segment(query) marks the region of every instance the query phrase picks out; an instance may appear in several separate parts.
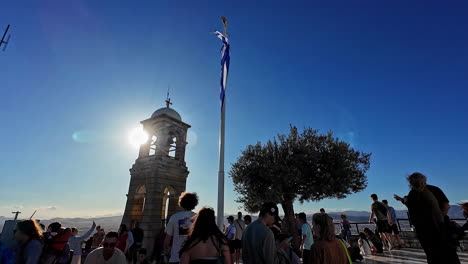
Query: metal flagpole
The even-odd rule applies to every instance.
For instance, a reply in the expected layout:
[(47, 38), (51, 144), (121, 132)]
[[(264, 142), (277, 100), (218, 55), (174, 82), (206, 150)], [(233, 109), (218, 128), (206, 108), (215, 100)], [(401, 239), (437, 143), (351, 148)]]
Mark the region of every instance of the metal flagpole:
[[(218, 190), (217, 213), (217, 225), (222, 231), (224, 227), (224, 156), (225, 148), (224, 150), (225, 136), (225, 118), (226, 102), (225, 97), (222, 103), (220, 126), (219, 149), (219, 161), (218, 184)], [(221, 18), (224, 26), (224, 34), (226, 38), (228, 38), (227, 31), (227, 19), (224, 17)]]

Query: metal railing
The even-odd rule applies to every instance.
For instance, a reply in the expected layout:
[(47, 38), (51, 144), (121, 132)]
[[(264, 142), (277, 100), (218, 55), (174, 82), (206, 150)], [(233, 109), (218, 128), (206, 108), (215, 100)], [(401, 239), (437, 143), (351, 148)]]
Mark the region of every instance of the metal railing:
[[(352, 234), (359, 234), (360, 232), (360, 225), (362, 230), (366, 227), (370, 228), (372, 231), (376, 227), (375, 223), (363, 222), (350, 222), (351, 225), (355, 227), (351, 229)], [(408, 218), (397, 218), (397, 222), (398, 230), (401, 231), (412, 231), (412, 225), (409, 220)], [(450, 219), (460, 224), (462, 224), (467, 221), (465, 220), (467, 219), (457, 218), (453, 218), (455, 219)], [(341, 224), (340, 222), (334, 222), (335, 228), (335, 230), (339, 230), (340, 228), (337, 229), (337, 225), (339, 228)], [(357, 233), (353, 233), (354, 230)], [(407, 224), (403, 223), (407, 222)]]

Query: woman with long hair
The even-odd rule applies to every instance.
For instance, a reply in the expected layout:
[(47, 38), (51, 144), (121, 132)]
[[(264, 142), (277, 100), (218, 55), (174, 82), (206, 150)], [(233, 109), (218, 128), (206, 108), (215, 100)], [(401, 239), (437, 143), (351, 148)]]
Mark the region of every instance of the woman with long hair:
[(19, 244), (16, 254), (16, 264), (38, 264), (42, 253), (42, 229), (35, 220), (30, 219), (18, 222), (16, 227), (15, 234), (15, 240), (17, 240)]
[(372, 242), (376, 249), (376, 253), (383, 253), (383, 244), (379, 237), (372, 231), (368, 228), (364, 228), (364, 232), (367, 237), (368, 240)]
[(215, 213), (213, 209), (204, 207), (193, 217), (193, 223), (189, 229), (188, 236), (180, 252), (181, 257), (180, 264), (216, 264), (219, 258), (223, 258), (225, 264), (232, 264), (231, 256), (227, 238), (218, 228), (215, 221)]
[(318, 263), (325, 264), (346, 263), (350, 263), (350, 257), (348, 255), (346, 246), (336, 239), (333, 221), (331, 217), (324, 213), (318, 213), (313, 215), (312, 224), (313, 222), (313, 232), (316, 237), (314, 243), (311, 248), (311, 259), (310, 263), (305, 263), (303, 264)]
[(360, 251), (360, 254), (363, 256), (369, 256), (376, 252), (377, 250), (372, 241), (369, 241), (365, 233), (361, 232), (359, 234), (358, 243)]

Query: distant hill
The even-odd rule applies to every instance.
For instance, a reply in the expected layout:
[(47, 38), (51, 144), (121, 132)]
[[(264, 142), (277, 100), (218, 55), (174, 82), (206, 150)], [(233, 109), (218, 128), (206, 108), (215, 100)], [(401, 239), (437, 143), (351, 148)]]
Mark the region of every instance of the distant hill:
[[(95, 221), (97, 225), (99, 225), (107, 231), (117, 231), (122, 219), (122, 215), (117, 216), (100, 217), (92, 218), (56, 218), (45, 220), (40, 220), (40, 223), (42, 223), (46, 226), (53, 222), (60, 222), (63, 226), (68, 227), (76, 227), (82, 233), (87, 231), (92, 225), (92, 221)], [(0, 230), (2, 230), (4, 222), (8, 219), (0, 215)], [(10, 219), (12, 218), (7, 218)], [(38, 220), (40, 219), (35, 219)]]

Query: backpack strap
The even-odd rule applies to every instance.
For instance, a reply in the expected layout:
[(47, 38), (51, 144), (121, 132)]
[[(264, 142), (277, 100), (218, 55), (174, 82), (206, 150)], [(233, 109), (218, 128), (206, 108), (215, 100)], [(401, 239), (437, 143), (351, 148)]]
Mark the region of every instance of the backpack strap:
[(236, 221), (238, 225), (241, 229), (242, 232), (244, 229), (240, 223), (239, 224), (239, 219), (236, 220)]
[(341, 239), (339, 239), (339, 240), (343, 247), (345, 251), (347, 258), (349, 262), (349, 264), (352, 264), (353, 263), (350, 255), (347, 248)]

